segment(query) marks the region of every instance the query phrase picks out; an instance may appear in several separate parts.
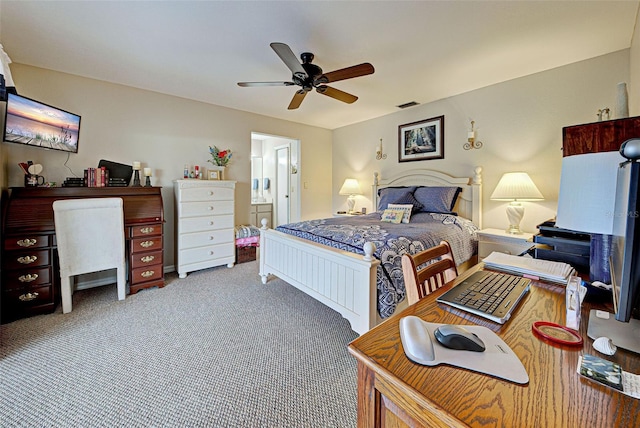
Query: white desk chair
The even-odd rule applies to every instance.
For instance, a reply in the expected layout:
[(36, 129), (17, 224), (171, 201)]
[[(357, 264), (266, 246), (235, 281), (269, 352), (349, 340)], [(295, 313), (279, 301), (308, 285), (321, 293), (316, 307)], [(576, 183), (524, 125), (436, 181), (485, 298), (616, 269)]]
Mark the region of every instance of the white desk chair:
[(123, 200), (119, 198), (89, 198), (79, 199), (56, 200), (53, 204), (55, 228), (60, 267), (62, 306), (64, 314), (72, 311), (72, 277), (76, 275), (116, 268), (117, 274), (118, 300), (124, 300), (126, 292), (125, 271), (126, 267), (124, 229)]

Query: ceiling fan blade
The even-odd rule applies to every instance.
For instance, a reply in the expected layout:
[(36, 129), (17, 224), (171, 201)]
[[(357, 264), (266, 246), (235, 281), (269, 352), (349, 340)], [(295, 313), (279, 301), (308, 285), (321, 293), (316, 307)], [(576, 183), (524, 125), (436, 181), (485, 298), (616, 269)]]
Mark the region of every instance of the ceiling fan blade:
[(362, 76), (374, 73), (375, 69), (369, 62), (345, 68), (326, 73), (322, 75), (316, 80), (316, 84), (329, 83), (338, 81)]
[(296, 92), (293, 97), (288, 107), (289, 110), (297, 109), (300, 105), (305, 97), (307, 93), (308, 92), (302, 89)]
[(293, 74), (301, 79), (304, 79), (308, 77), (306, 72), (297, 58), (288, 45), (282, 43), (276, 42), (269, 44), (275, 52), (293, 73)]
[(271, 86), (291, 86), (296, 85), (292, 82), (280, 81), (277, 82), (275, 81), (271, 82), (237, 82), (238, 86), (245, 87), (250, 87)]
[(340, 90), (324, 85), (317, 87), (317, 92), (322, 94), (344, 102), (350, 104), (356, 101), (358, 97)]

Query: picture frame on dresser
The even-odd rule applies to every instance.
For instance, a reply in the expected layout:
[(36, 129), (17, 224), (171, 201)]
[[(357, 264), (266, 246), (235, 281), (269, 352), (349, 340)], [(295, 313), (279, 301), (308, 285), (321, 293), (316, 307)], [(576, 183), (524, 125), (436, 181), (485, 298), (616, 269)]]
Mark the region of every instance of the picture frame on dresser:
[(208, 179), (211, 180), (220, 180), (220, 171), (210, 171), (212, 170), (208, 171)]
[(398, 126), (398, 136), (399, 162), (415, 161), (437, 159), (444, 159), (444, 115), (423, 120), (405, 124)]

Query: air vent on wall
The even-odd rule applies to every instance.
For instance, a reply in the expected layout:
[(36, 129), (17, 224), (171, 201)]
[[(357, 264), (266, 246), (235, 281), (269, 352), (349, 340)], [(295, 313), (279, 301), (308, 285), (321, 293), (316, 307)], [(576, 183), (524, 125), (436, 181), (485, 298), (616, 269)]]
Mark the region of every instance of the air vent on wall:
[(408, 103), (401, 104), (397, 106), (398, 108), (403, 109), (415, 106), (419, 104), (418, 102), (412, 101), (410, 102), (406, 102)]

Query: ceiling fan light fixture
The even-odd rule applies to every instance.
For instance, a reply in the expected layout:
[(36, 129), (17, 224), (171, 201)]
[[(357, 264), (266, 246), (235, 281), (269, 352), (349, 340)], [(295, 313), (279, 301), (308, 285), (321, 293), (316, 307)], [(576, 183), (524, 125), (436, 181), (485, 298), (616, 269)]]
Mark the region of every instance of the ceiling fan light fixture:
[(350, 104), (356, 101), (358, 97), (335, 88), (326, 86), (327, 83), (363, 76), (374, 73), (375, 69), (370, 63), (363, 63), (326, 73), (318, 66), (312, 63), (315, 54), (308, 52), (303, 52), (300, 56), (302, 63), (299, 62), (290, 47), (284, 43), (274, 42), (269, 45), (291, 71), (293, 82), (237, 82), (240, 87), (277, 86), (289, 86), (296, 85), (302, 87), (295, 94), (288, 107), (289, 110), (297, 109), (308, 92), (314, 89), (319, 93), (343, 102)]

